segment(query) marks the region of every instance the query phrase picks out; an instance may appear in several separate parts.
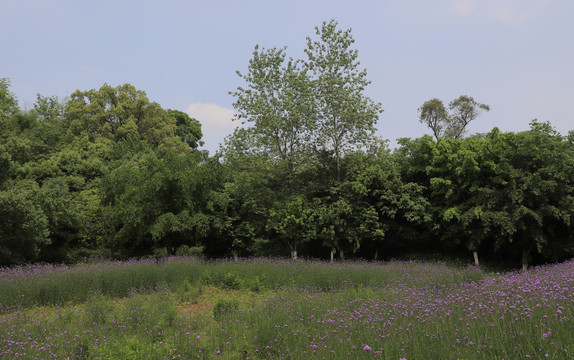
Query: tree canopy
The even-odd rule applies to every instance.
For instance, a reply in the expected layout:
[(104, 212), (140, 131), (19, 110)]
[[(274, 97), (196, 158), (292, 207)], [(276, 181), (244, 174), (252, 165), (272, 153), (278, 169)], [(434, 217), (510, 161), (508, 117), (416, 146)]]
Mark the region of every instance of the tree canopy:
[(490, 106), (476, 102), (472, 97), (465, 95), (461, 95), (460, 97), (450, 102), (448, 106), (449, 112), (441, 100), (436, 98), (427, 101), (418, 109), (419, 113), (419, 121), (429, 127), (432, 131), (436, 139), (443, 137), (454, 139), (461, 139), (467, 131), (467, 127), (471, 121), (475, 120), (483, 111), (490, 111)]
[(445, 105), (436, 97), (419, 107), (419, 120), (433, 132), (415, 139), (401, 138), (394, 150), (373, 134), (382, 108), (364, 93), (370, 82), (359, 62), (350, 28), (342, 31), (334, 19), (315, 28), (315, 36), (307, 38), (304, 60), (289, 58), (286, 48), (255, 48), (245, 70), (236, 72), (243, 84), (231, 92), (238, 121), (244, 122), (212, 157), (203, 149), (201, 123), (180, 110), (167, 110), (130, 84), (75, 91), (66, 100), (38, 94), (33, 109), (21, 110), (8, 79), (0, 79), (0, 266), (39, 261), (72, 263), (94, 256), (125, 258), (181, 254), (220, 257), (259, 256), (312, 257), (333, 261), (337, 258), (388, 259), (457, 259), (462, 262), (524, 268), (530, 265), (563, 260), (574, 257), (574, 131), (563, 137), (549, 123), (533, 120), (528, 131), (503, 132), (496, 128), (483, 135), (465, 137), (470, 123), (491, 107), (464, 95)]

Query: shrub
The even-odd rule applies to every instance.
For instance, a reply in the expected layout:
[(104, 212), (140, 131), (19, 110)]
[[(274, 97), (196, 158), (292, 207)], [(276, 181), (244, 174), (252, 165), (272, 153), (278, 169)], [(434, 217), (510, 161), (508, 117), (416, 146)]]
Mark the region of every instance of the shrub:
[(179, 256), (188, 256), (199, 257), (203, 254), (204, 248), (203, 246), (196, 246), (192, 247), (185, 245), (181, 245), (176, 251), (176, 255)]
[(243, 281), (237, 273), (233, 272), (228, 272), (224, 275), (222, 285), (220, 286), (224, 289), (231, 290), (238, 290), (242, 288), (243, 286)]

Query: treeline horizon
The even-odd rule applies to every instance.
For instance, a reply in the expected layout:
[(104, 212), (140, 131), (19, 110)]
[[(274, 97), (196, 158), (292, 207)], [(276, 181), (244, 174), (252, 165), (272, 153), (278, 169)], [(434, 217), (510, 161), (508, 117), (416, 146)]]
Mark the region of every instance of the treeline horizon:
[[(288, 179), (280, 161), (259, 153), (240, 152), (228, 143), (226, 151), (210, 156), (198, 149), (202, 133), (198, 121), (181, 112), (164, 110), (147, 99), (144, 93), (127, 84), (115, 88), (105, 85), (98, 90), (76, 91), (65, 105), (39, 95), (33, 110), (23, 111), (16, 107), (0, 112), (0, 265), (34, 262), (76, 262), (92, 256), (123, 258), (177, 254), (200, 254), (209, 258), (241, 256), (300, 256), (326, 259), (341, 258), (383, 259), (429, 257), (473, 261), (473, 252), (492, 265), (516, 266), (566, 260), (574, 256), (574, 230), (570, 219), (574, 213), (574, 135), (561, 136), (548, 123), (532, 122), (530, 131), (501, 133), (496, 127), (489, 133), (460, 139), (436, 138), (426, 135), (416, 139), (400, 138), (398, 147), (391, 152), (380, 138), (366, 149), (349, 151), (340, 160), (339, 175), (333, 158), (326, 154), (298, 166)], [(117, 129), (103, 130), (114, 123)]]
[(398, 139), (398, 147), (391, 151), (386, 141), (373, 135), (382, 106), (362, 94), (369, 82), (359, 64), (350, 30), (339, 30), (334, 20), (316, 28), (316, 39), (307, 38), (306, 59), (287, 58), (285, 49), (255, 49), (246, 72), (237, 72), (246, 84), (231, 93), (238, 120), (247, 123), (228, 137), (214, 156), (198, 149), (202, 143), (201, 123), (181, 111), (164, 109), (130, 84), (73, 92), (66, 101), (39, 95), (33, 109), (21, 110), (6, 78), (0, 80), (0, 266), (42, 261), (73, 263), (94, 256), (121, 258), (183, 254), (209, 257), (286, 256), (327, 259), (342, 258), (380, 259), (429, 257), (513, 267), (565, 260), (574, 257), (574, 130), (563, 136), (548, 123), (532, 120), (530, 131), (501, 132), (497, 127), (487, 133), (465, 137), (469, 123), (490, 107), (464, 95), (445, 106), (437, 99), (430, 99), (419, 108), (420, 121), (429, 126), (435, 136)]

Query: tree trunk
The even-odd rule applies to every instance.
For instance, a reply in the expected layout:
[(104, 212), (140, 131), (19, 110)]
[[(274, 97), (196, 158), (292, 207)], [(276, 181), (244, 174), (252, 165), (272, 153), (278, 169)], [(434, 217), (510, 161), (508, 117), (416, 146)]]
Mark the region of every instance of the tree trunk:
[(236, 250), (232, 250), (232, 255), (234, 259), (234, 261), (237, 261), (238, 259), (238, 251)]
[(294, 260), (297, 259), (297, 244), (296, 240), (291, 241), (293, 242), (288, 242), (288, 243), (290, 250), (291, 254), (291, 258)]
[(522, 270), (525, 271), (528, 269), (528, 262), (529, 250), (525, 249), (523, 249), (522, 256)]
[(336, 181), (340, 183), (341, 181), (341, 174), (340, 163), (340, 159), (338, 154), (337, 152), (336, 159)]
[(293, 260), (296, 260), (297, 258), (297, 243), (295, 239), (293, 242), (293, 244), (291, 250), (291, 256)]
[(345, 259), (344, 254), (344, 250), (342, 249), (339, 250), (340, 254), (340, 260), (344, 260)]
[(378, 258), (378, 249), (376, 249), (375, 252), (374, 256), (374, 260), (377, 260)]
[(334, 260), (334, 255), (335, 251), (334, 247), (332, 247), (330, 253), (330, 262), (332, 263)]
[(473, 251), (474, 263), (477, 266), (481, 265), (479, 263), (478, 253), (477, 251)]

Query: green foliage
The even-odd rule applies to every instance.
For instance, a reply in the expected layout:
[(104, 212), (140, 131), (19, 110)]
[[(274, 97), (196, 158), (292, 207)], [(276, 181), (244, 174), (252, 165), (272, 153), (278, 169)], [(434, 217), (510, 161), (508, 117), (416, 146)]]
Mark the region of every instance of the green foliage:
[(2, 189), (2, 186), (5, 181), (10, 177), (10, 172), (12, 165), (11, 156), (7, 151), (5, 146), (0, 144), (0, 189)]
[(175, 255), (180, 256), (186, 256), (199, 257), (203, 254), (204, 250), (204, 246), (198, 246), (188, 247), (190, 246), (184, 244), (179, 247), (176, 251)]
[(230, 316), (238, 311), (239, 307), (239, 303), (237, 299), (229, 298), (221, 298), (217, 300), (214, 306), (213, 311), (214, 318), (217, 320), (223, 320)]
[(449, 124), (446, 135), (451, 138), (459, 139), (462, 138), (467, 129), (468, 124), (479, 116), (484, 111), (490, 111), (490, 106), (476, 102), (472, 97), (465, 95), (461, 95), (460, 97), (454, 100), (449, 103), (449, 109), (451, 113), (449, 116)]
[(47, 97), (37, 94), (37, 99), (34, 105), (34, 110), (38, 117), (42, 121), (53, 121), (58, 119), (63, 115), (64, 105), (60, 101), (57, 96), (51, 96)]
[(167, 290), (163, 284), (159, 284), (155, 292), (147, 295), (137, 294), (128, 299), (123, 310), (123, 319), (130, 328), (138, 330), (144, 330), (145, 335), (152, 341), (160, 340), (161, 336), (160, 333), (165, 329), (170, 327), (178, 317), (178, 311), (172, 301)]
[(201, 123), (196, 119), (192, 118), (187, 114), (183, 112), (176, 110), (168, 110), (167, 112), (169, 116), (175, 118), (176, 122), (175, 124), (176, 126), (175, 134), (185, 143), (193, 150), (197, 149), (198, 147), (203, 145), (203, 141), (201, 139), (203, 135), (201, 129)]
[(212, 182), (210, 169), (197, 163), (193, 157), (183, 154), (168, 153), (162, 158), (152, 153), (134, 157), (115, 169), (102, 180), (101, 186), (104, 203), (104, 216), (112, 227), (109, 235), (114, 247), (121, 251), (134, 252), (146, 247), (165, 247), (170, 255), (175, 254), (176, 249), (182, 245), (199, 245), (201, 240), (207, 236), (211, 227), (211, 221), (206, 207), (211, 195), (211, 187), (218, 185)]
[(295, 196), (279, 202), (276, 202), (269, 211), (269, 216), (267, 224), (267, 230), (276, 233), (280, 238), (286, 242), (291, 252), (291, 259), (297, 259), (297, 247), (298, 243), (309, 239), (309, 212), (303, 196)]
[(442, 101), (434, 97), (433, 99), (426, 101), (418, 110), (420, 114), (419, 117), (419, 121), (425, 124), (432, 130), (435, 137), (436, 138), (442, 137), (446, 131), (445, 126), (448, 125), (448, 114), (446, 109)]
[(85, 305), (86, 321), (88, 326), (101, 326), (105, 325), (110, 319), (110, 314), (113, 309), (113, 304), (108, 296), (96, 292), (89, 295)]
[(373, 139), (374, 127), (382, 110), (380, 103), (376, 103), (362, 93), (370, 83), (367, 79), (365, 69), (359, 69), (358, 50), (352, 48), (354, 40), (351, 34), (351, 29), (341, 30), (337, 28), (338, 24), (334, 19), (329, 22), (323, 22), (321, 26), (315, 28), (318, 39), (314, 40), (308, 37), (305, 52), (308, 58), (305, 65), (313, 75), (313, 89), (317, 127), (315, 142), (319, 148), (332, 153), (336, 164), (336, 180), (341, 181), (340, 162), (346, 152), (350, 150), (370, 143)]
[(0, 265), (6, 265), (16, 263), (21, 263), (36, 260), (42, 246), (46, 245), (50, 243), (49, 234), (50, 234), (48, 220), (40, 205), (40, 190), (35, 182), (30, 181), (26, 181), (10, 187), (5, 190), (0, 190)]
[(240, 289), (244, 287), (244, 281), (240, 278), (239, 274), (232, 272), (226, 272), (223, 278), (222, 284), (222, 288), (230, 290), (236, 290)]
[(9, 90), (10, 84), (10, 80), (7, 78), (0, 78), (0, 114), (4, 113), (7, 114), (14, 114), (19, 111), (17, 99), (15, 95)]
[(465, 95), (461, 95), (460, 97), (450, 102), (449, 106), (450, 114), (446, 109), (442, 101), (436, 98), (427, 101), (418, 109), (419, 113), (419, 121), (427, 126), (433, 131), (433, 135), (438, 139), (443, 137), (453, 139), (462, 139), (467, 129), (468, 124), (481, 114), (481, 112), (491, 110), (488, 105), (476, 102), (472, 97)]
[(183, 284), (180, 285), (175, 292), (175, 296), (178, 301), (182, 302), (186, 302), (197, 303), (199, 297), (203, 292), (203, 287), (198, 278), (194, 278), (193, 284), (189, 282), (187, 276), (184, 280)]
[(105, 83), (99, 90), (94, 89), (86, 91), (77, 91), (72, 94), (65, 107), (64, 116), (69, 132), (76, 136), (87, 135), (91, 142), (98, 137), (102, 137), (116, 141), (132, 138), (146, 141), (155, 146), (173, 150), (175, 145), (172, 141), (176, 130), (176, 119), (171, 116), (156, 103), (150, 102), (145, 93), (128, 84), (122, 85), (114, 88)]
[[(324, 358), (425, 358), (432, 354), (433, 358), (485, 359), (534, 357), (565, 358), (572, 352), (573, 336), (570, 323), (573, 312), (568, 284), (571, 279), (572, 263), (541, 267), (525, 272), (512, 272), (503, 275), (486, 273), (477, 267), (454, 267), (438, 262), (354, 262), (331, 264), (314, 262), (259, 259), (259, 261), (201, 263), (216, 272), (234, 271), (245, 274), (254, 267), (283, 280), (284, 287), (264, 294), (250, 294), (245, 292), (207, 293), (205, 299), (214, 303), (208, 312), (192, 311), (203, 307), (180, 302), (163, 289), (144, 294), (132, 294), (119, 300), (92, 298), (85, 304), (23, 309), (1, 316), (0, 336), (4, 342), (3, 355), (14, 358), (16, 353), (37, 358), (133, 359), (212, 358), (230, 359), (287, 357), (293, 359)], [(462, 337), (459, 322), (465, 323)]]
[(136, 336), (130, 336), (122, 339), (118, 344), (105, 343), (100, 346), (98, 346), (96, 350), (92, 351), (94, 358), (101, 359), (115, 359), (119, 358), (129, 360), (137, 360), (149, 358), (156, 356), (162, 356), (158, 352), (147, 340), (143, 340)]
[[(120, 259), (152, 256), (160, 261), (175, 254), (203, 258), (287, 255), (317, 257), (334, 261), (336, 253), (341, 258), (391, 259), (411, 254), (479, 262), (479, 258), (506, 267), (559, 261), (574, 255), (574, 143), (572, 134), (562, 136), (548, 123), (533, 121), (529, 132), (503, 133), (496, 128), (486, 134), (464, 138), (469, 123), (490, 107), (464, 95), (445, 105), (438, 99), (429, 100), (420, 107), (420, 120), (431, 128), (435, 136), (399, 140), (399, 147), (392, 152), (372, 134), (382, 106), (363, 94), (370, 83), (361, 67), (350, 30), (340, 30), (335, 20), (316, 26), (315, 38), (307, 38), (304, 60), (288, 58), (285, 48), (264, 49), (257, 46), (245, 72), (237, 72), (244, 84), (232, 92), (237, 118), (248, 126), (238, 127), (214, 158), (196, 149), (202, 145), (200, 123), (183, 112), (163, 109), (130, 84), (74, 92), (66, 102), (39, 95), (32, 111), (20, 111), (8, 79), (0, 80), (0, 264), (7, 265), (36, 261), (75, 263), (95, 255)], [(260, 289), (271, 286), (262, 276), (256, 281), (228, 278), (225, 272), (205, 278), (221, 287)], [(60, 298), (48, 287), (42, 287), (42, 298), (50, 302)], [(113, 288), (117, 282), (103, 276), (101, 283)], [(150, 287), (157, 279), (153, 278), (133, 286)], [(126, 292), (119, 283), (118, 293)]]
[[(237, 120), (244, 119), (254, 125), (237, 132), (234, 137), (244, 136), (250, 146), (250, 151), (256, 151), (262, 153), (272, 161), (278, 161), (283, 174), (289, 183), (293, 173), (303, 160), (307, 158), (307, 143), (314, 129), (314, 115), (312, 109), (311, 84), (305, 70), (301, 68), (301, 62), (290, 59), (286, 62), (285, 49), (260, 49), (256, 46), (246, 74), (236, 73), (248, 84), (247, 88), (239, 87), (237, 91), (229, 93), (237, 99), (234, 104), (237, 114)], [(232, 146), (234, 141), (229, 141), (227, 146)]]

